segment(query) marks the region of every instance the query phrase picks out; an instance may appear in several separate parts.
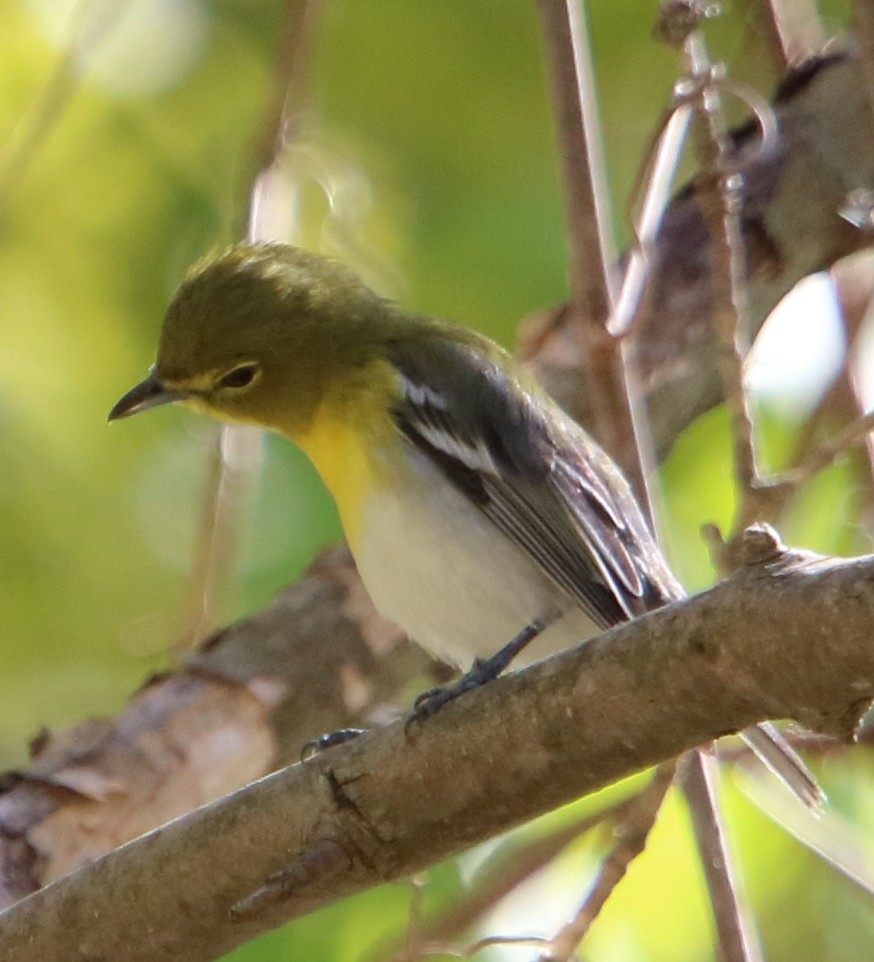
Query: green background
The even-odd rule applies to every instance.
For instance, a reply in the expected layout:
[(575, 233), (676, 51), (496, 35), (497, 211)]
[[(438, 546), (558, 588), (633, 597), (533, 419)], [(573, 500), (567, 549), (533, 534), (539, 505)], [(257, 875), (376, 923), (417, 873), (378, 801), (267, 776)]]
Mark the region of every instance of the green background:
[[(105, 423), (109, 407), (150, 365), (164, 306), (190, 261), (232, 238), (241, 219), (241, 192), (269, 87), (282, 4), (271, 0), (134, 0), (130, 4), (91, 3), (90, 22), (103, 37), (71, 56), (77, 11), (62, 0), (0, 3), (0, 415), (0, 621), (3, 639), (0, 765), (24, 765), (27, 740), (42, 726), (57, 727), (117, 711), (145, 675), (168, 664), (178, 636), (213, 427), (190, 414), (169, 408), (118, 426)], [(564, 226), (534, 4), (520, 0), (448, 0), (429, 4), (398, 0), (324, 2), (314, 39), (311, 108), (301, 121), (298, 239), (309, 246), (334, 246), (375, 283), (413, 308), (455, 318), (512, 345), (519, 319), (566, 296)], [(867, 903), (765, 818), (735, 787), (726, 788), (732, 833), (771, 960), (859, 960), (874, 943), (874, 914)], [(711, 959), (710, 922), (682, 806), (671, 801), (650, 844), (594, 929), (587, 951), (601, 960)], [(650, 39), (653, 3), (598, 1), (590, 11), (612, 187), (617, 212), (677, 73), (674, 55)], [(318, 547), (340, 537), (335, 512), (306, 463), (290, 446), (271, 440), (247, 529), (245, 558), (221, 615), (224, 620), (255, 609), (302, 570)], [(663, 472), (669, 550), (690, 589), (707, 585), (713, 576), (697, 531), (703, 521), (728, 522), (732, 504), (725, 417), (716, 411), (687, 432)], [(288, 927), (234, 953), (233, 959), (356, 959), (406, 922), (410, 890), (387, 886)], [(579, 899), (606, 839), (578, 843), (521, 897), (500, 910), (487, 932), (552, 931)], [(866, 551), (847, 470), (836, 468), (816, 481), (783, 531), (795, 543), (834, 554)], [(873, 821), (863, 790), (872, 769), (862, 750), (822, 772), (836, 807), (853, 818), (863, 836)], [(748, 56), (742, 18), (729, 16), (709, 33), (716, 50), (739, 76), (764, 82), (760, 64)], [(426, 907), (460, 897), (483, 852), (428, 874)], [(777, 460), (795, 426), (763, 411), (767, 448)], [(330, 177), (341, 198), (339, 221), (332, 221), (314, 178)], [(596, 796), (550, 818), (560, 820), (603, 803)], [(492, 957), (529, 958), (533, 949), (491, 950)], [(28, 146), (27, 137), (42, 122), (46, 133)], [(843, 12), (835, 7), (827, 23), (840, 28)]]

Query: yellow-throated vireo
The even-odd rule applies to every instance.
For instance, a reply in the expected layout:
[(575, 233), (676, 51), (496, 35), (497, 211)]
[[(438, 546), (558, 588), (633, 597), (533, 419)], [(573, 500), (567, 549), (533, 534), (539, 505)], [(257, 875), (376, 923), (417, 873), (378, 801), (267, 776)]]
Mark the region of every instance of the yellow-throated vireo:
[[(447, 697), (493, 676), (524, 646), (527, 661), (581, 642), (611, 626), (684, 596), (651, 535), (625, 479), (610, 458), (549, 398), (511, 356), (488, 339), (463, 327), (405, 311), (378, 295), (343, 266), (286, 244), (239, 245), (194, 267), (180, 287), (164, 318), (157, 360), (149, 376), (115, 404), (109, 419), (121, 418), (174, 400), (227, 421), (257, 425), (288, 436), (310, 457), (334, 499), (361, 576), (378, 609), (434, 654), (476, 668)], [(798, 756), (773, 727), (765, 724), (742, 733), (761, 759), (808, 805), (818, 805), (822, 793)], [(425, 714), (441, 703), (440, 696), (424, 699)]]

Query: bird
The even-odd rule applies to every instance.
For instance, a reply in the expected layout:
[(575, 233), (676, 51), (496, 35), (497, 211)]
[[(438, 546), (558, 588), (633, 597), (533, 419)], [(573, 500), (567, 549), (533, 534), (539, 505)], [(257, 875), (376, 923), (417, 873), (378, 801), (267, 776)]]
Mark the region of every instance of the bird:
[[(650, 532), (629, 485), (616, 464), (507, 351), (468, 327), (409, 311), (376, 293), (343, 264), (285, 243), (240, 243), (201, 260), (190, 269), (165, 312), (154, 367), (110, 411), (111, 422), (173, 401), (227, 422), (253, 425), (285, 435), (309, 457), (333, 498), (360, 575), (377, 609), (436, 657), (472, 668), (455, 684), (423, 694), (413, 713), (422, 720), (453, 698), (495, 677), (512, 661), (524, 665), (686, 596)], [(801, 759), (772, 724), (764, 723), (741, 733), (756, 754), (808, 808), (817, 809), (825, 796)]]

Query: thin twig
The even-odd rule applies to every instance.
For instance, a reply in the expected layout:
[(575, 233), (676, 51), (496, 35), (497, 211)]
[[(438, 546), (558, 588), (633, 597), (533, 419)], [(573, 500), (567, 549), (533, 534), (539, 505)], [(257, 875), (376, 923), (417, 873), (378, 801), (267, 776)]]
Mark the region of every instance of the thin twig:
[[(769, 522), (777, 518), (791, 498), (797, 493), (801, 486), (832, 465), (853, 448), (868, 441), (870, 435), (874, 430), (874, 412), (869, 412), (859, 417), (834, 435), (815, 446), (810, 447), (799, 464), (758, 484), (752, 491), (747, 503), (758, 521)], [(704, 531), (705, 537), (719, 549), (719, 534), (710, 526), (705, 526), (708, 530)]]
[(511, 946), (515, 947), (530, 946), (541, 946), (547, 942), (545, 937), (534, 935), (525, 936), (488, 936), (466, 947), (460, 947), (451, 943), (434, 942), (421, 945), (415, 956), (410, 957), (411, 960), (426, 959), (433, 956), (447, 956), (460, 959), (471, 959), (485, 949), (496, 946)]
[[(754, 432), (747, 405), (743, 376), (743, 351), (741, 340), (747, 309), (745, 275), (746, 271), (741, 226), (741, 176), (729, 171), (731, 147), (727, 124), (718, 90), (708, 82), (714, 71), (703, 37), (699, 30), (693, 30), (686, 39), (685, 52), (690, 74), (700, 85), (697, 103), (699, 121), (696, 125), (696, 137), (702, 174), (696, 187), (711, 236), (713, 259), (714, 324), (718, 342), (719, 364), (725, 401), (730, 414), (733, 442), (735, 472), (741, 491), (747, 491), (757, 480)], [(739, 517), (736, 525), (742, 530), (752, 519)]]
[(623, 345), (607, 331), (616, 296), (614, 275), (615, 247), (610, 234), (609, 192), (598, 128), (598, 113), (585, 22), (578, 0), (537, 0), (550, 79), (564, 183), (569, 248), (572, 313), (584, 349), (589, 395), (592, 401), (593, 432), (624, 469), (642, 502), (647, 503), (646, 468), (641, 463), (641, 453), (650, 447), (637, 441), (643, 425), (635, 415), (633, 399), (639, 394), (633, 356), (623, 357)]
[[(872, 465), (874, 453), (870, 435), (874, 428), (874, 420), (871, 413), (857, 414), (860, 404), (850, 361), (855, 351), (872, 293), (870, 272), (850, 263), (834, 272), (847, 346), (842, 367), (838, 375), (802, 428), (792, 466), (780, 472), (757, 480), (756, 484), (746, 492), (746, 515), (767, 523), (775, 523), (801, 487), (853, 449), (864, 444), (868, 452), (867, 464)], [(839, 419), (846, 420), (847, 411), (857, 416), (840, 431), (824, 440), (816, 441), (821, 429)], [(727, 550), (718, 533), (711, 530), (705, 533), (713, 541), (716, 555)], [(865, 255), (865, 264), (870, 264), (870, 255)]]
[(691, 109), (687, 104), (679, 104), (661, 123), (639, 170), (637, 182), (630, 195), (632, 205), (638, 195), (642, 195), (640, 214), (637, 218), (629, 212), (629, 220), (633, 226), (635, 242), (629, 253), (621, 287), (608, 326), (614, 336), (621, 337), (628, 334), (637, 315), (650, 278), (651, 255), (672, 195), (674, 180), (684, 149), (692, 116)]
[(612, 266), (615, 262), (615, 249), (610, 240), (609, 195), (599, 131), (589, 57), (585, 21), (577, 3), (572, 0), (538, 0), (546, 58), (552, 82), (552, 89), (565, 187), (565, 203), (568, 231), (572, 296), (579, 310), (579, 321), (589, 327), (603, 328), (609, 315), (613, 294)]
[(712, 318), (723, 398), (730, 418), (734, 473), (740, 497), (732, 531), (727, 543), (713, 526), (708, 526), (704, 534), (710, 544), (717, 568), (725, 573), (738, 565), (740, 540), (748, 525), (761, 517), (759, 490), (761, 486), (757, 465), (754, 426), (748, 408), (744, 382), (744, 365), (747, 306), (746, 267), (741, 215), (743, 176), (733, 155), (733, 145), (722, 104), (722, 91), (739, 95), (751, 105), (760, 122), (765, 143), (774, 139), (769, 110), (757, 110), (759, 99), (725, 81), (722, 66), (712, 64), (701, 29), (702, 22), (715, 15), (719, 9), (705, 0), (671, 0), (662, 7), (657, 33), (668, 42), (682, 49), (690, 100), (697, 110), (694, 131), (700, 170), (695, 190), (709, 234), (712, 264), (710, 287)]
[(252, 240), (252, 233), (259, 233), (258, 228), (252, 224), (259, 182), (264, 174), (274, 168), (297, 134), (300, 118), (309, 99), (308, 89), (310, 73), (309, 69), (316, 21), (317, 0), (287, 0), (284, 20), (280, 33), (270, 93), (260, 128), (254, 140), (249, 166), (241, 186), (242, 197), (237, 207), (239, 217), (236, 234), (242, 234), (246, 229)]
[(721, 962), (759, 962), (762, 958), (757, 937), (746, 906), (733, 874), (729, 854), (724, 840), (715, 787), (719, 767), (712, 754), (699, 750), (684, 755), (681, 782), (686, 795), (716, 924)]
[(194, 561), (184, 601), (180, 627), (174, 648), (179, 653), (192, 649), (214, 628), (228, 594), (228, 586), (233, 573), (247, 504), (262, 461), (261, 435), (257, 429), (246, 427), (222, 427), (214, 430), (207, 478), (201, 504), (201, 517), (196, 539)]
[(830, 466), (850, 449), (864, 442), (874, 429), (874, 412), (867, 412), (810, 451), (802, 462), (795, 468), (785, 473), (774, 486), (785, 485), (795, 488)]
[[(178, 647), (186, 650), (198, 643), (216, 623), (218, 601), (227, 595), (227, 588), (235, 568), (245, 510), (262, 463), (262, 440), (260, 432), (250, 427), (222, 426), (217, 430), (195, 553), (195, 562), (187, 597)], [(245, 185), (245, 198), (239, 205), (239, 224), (248, 223), (248, 240), (253, 241), (270, 239), (264, 235), (264, 207), (268, 205), (272, 171), (280, 164), (295, 129), (295, 122), (303, 108), (306, 63), (310, 46), (310, 30), (313, 24), (315, 0), (287, 0), (270, 94), (263, 122), (252, 153), (252, 161)]]
[(626, 873), (630, 864), (644, 849), (668, 790), (673, 782), (677, 766), (674, 760), (658, 766), (648, 786), (634, 800), (625, 816), (617, 833), (619, 841), (601, 864), (591, 890), (573, 918), (550, 939), (548, 951), (541, 955), (541, 962), (567, 962), (574, 957), (577, 949), (609, 897)]
[[(554, 859), (572, 843), (606, 821), (621, 818), (638, 799), (637, 794), (586, 816), (543, 837), (539, 837), (500, 850), (494, 860), (487, 862), (463, 897), (429, 920), (419, 923), (415, 930), (415, 938), (402, 948), (393, 947), (376, 952), (372, 957), (373, 962), (384, 959), (388, 962), (408, 962), (434, 950), (435, 946), (447, 947), (511, 892)], [(460, 953), (465, 950), (456, 949), (452, 950)]]

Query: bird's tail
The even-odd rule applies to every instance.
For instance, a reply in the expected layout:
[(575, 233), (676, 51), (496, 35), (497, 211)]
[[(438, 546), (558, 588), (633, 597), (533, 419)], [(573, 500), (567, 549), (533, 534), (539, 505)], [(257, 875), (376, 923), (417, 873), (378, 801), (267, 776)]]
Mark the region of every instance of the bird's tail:
[(813, 775), (798, 754), (773, 725), (769, 723), (763, 723), (757, 726), (745, 729), (741, 734), (746, 743), (764, 765), (779, 778), (798, 800), (811, 811), (818, 812), (826, 801), (826, 796)]

